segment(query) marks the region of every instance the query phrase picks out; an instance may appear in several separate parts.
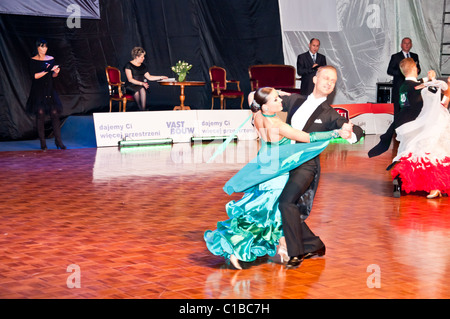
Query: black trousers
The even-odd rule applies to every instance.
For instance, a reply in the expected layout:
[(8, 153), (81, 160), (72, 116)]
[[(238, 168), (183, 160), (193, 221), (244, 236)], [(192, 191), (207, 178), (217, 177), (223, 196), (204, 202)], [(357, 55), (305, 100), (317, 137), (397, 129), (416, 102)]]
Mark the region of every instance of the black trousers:
[(318, 169), (316, 160), (312, 159), (290, 172), (289, 179), (279, 198), (279, 208), (282, 216), (283, 230), (285, 237), (289, 256), (296, 256), (317, 250), (323, 247), (324, 245), (320, 238), (313, 233), (301, 217), (301, 211), (297, 204), (300, 198), (306, 191), (313, 181)]
[(394, 109), (394, 117), (400, 110), (400, 88), (401, 84), (399, 85), (397, 84), (393, 86), (391, 95), (391, 99), (392, 99), (391, 103), (393, 103)]

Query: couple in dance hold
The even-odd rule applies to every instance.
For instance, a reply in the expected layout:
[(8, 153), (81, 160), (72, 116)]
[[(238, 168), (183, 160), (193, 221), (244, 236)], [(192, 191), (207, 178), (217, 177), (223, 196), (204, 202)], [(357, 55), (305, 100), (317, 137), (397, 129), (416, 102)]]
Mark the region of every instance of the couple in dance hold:
[(394, 134), (399, 143), (397, 153), (388, 169), (392, 176), (394, 188), (394, 197), (401, 197), (401, 191), (406, 193), (417, 192), (428, 192), (427, 199), (434, 199), (450, 193), (450, 142), (449, 138), (450, 132), (450, 114), (448, 110), (448, 105), (450, 94), (449, 84), (450, 78), (446, 82), (435, 79), (436, 73), (430, 69), (427, 78), (418, 80), (418, 68), (413, 58), (406, 58), (400, 62), (399, 68), (406, 78), (399, 91), (399, 99), (400, 111), (394, 115), (394, 121), (385, 133), (380, 136), (380, 142), (368, 152), (369, 157), (377, 156), (385, 152), (389, 147)]
[[(261, 141), (261, 147), (256, 158), (247, 164), (225, 184), (224, 191), (229, 194), (243, 192), (244, 196), (240, 200), (227, 202), (226, 209), (229, 220), (217, 222), (217, 229), (213, 231), (205, 231), (204, 238), (208, 249), (215, 255), (222, 256), (229, 260), (235, 268), (242, 269), (240, 262), (251, 262), (259, 257), (280, 255), (282, 261), (287, 261), (286, 268), (297, 268), (304, 259), (325, 255), (325, 244), (310, 230), (305, 221), (310, 213), (320, 177), (320, 164), (319, 155), (326, 147), (332, 138), (341, 137), (346, 139), (351, 143), (357, 142), (363, 135), (363, 130), (338, 114), (326, 101), (327, 97), (334, 89), (337, 78), (337, 70), (331, 66), (322, 66), (313, 79), (315, 85), (313, 93), (308, 96), (281, 93), (272, 88), (262, 88), (249, 94), (249, 100), (253, 114), (253, 122)], [(277, 117), (276, 113), (283, 110), (288, 112), (286, 123)]]

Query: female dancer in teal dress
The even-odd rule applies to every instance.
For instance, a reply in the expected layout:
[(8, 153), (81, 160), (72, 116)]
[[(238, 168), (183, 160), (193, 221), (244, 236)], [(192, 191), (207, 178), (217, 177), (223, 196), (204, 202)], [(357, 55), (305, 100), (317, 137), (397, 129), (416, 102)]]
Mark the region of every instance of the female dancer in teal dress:
[[(283, 262), (289, 260), (283, 235), (281, 217), (278, 207), (278, 199), (289, 177), (288, 172), (314, 157), (324, 150), (332, 138), (339, 137), (348, 138), (351, 133), (346, 130), (323, 132), (308, 133), (294, 129), (277, 117), (276, 112), (282, 111), (282, 103), (277, 91), (272, 88), (262, 88), (255, 92), (251, 107), (254, 114), (254, 124), (260, 136), (262, 145), (257, 157), (250, 162), (225, 184), (224, 189), (229, 195), (235, 192), (244, 192), (243, 198), (238, 201), (231, 201), (225, 206), (229, 219), (217, 223), (217, 229), (213, 231), (205, 231), (204, 238), (208, 249), (215, 255), (222, 256), (230, 260), (235, 268), (242, 269), (238, 261), (250, 262), (263, 255), (275, 256), (277, 248)], [(291, 140), (299, 141), (304, 143), (291, 144)]]

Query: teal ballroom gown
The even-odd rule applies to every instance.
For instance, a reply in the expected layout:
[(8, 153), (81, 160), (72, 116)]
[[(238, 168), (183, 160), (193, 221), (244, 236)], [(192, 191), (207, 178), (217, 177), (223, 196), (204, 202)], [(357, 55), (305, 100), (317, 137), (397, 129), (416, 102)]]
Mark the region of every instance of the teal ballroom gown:
[(226, 204), (226, 211), (229, 219), (217, 222), (217, 229), (213, 231), (208, 230), (203, 234), (206, 245), (212, 254), (225, 257), (227, 259), (232, 255), (245, 262), (251, 262), (258, 258), (266, 255), (275, 256), (280, 239), (283, 235), (281, 214), (278, 208), (278, 199), (289, 177), (289, 171), (299, 166), (303, 163), (317, 156), (327, 147), (329, 140), (311, 143), (303, 143), (291, 144), (291, 139), (283, 138), (280, 142), (267, 143), (262, 140), (262, 146), (258, 153), (257, 157), (246, 165), (225, 184), (224, 191), (228, 194), (243, 192), (243, 197), (237, 201), (231, 201)]

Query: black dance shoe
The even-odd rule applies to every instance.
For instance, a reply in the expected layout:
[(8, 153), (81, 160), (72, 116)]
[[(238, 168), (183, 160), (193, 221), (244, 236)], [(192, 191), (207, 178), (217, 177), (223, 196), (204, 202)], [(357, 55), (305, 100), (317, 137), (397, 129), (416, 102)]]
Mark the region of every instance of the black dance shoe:
[(399, 177), (398, 176), (394, 178), (393, 183), (394, 188), (393, 190), (393, 194), (394, 198), (400, 198), (401, 194), (401, 182)]
[(47, 146), (45, 141), (42, 142), (41, 140), (40, 145), (41, 150), (46, 151), (47, 150)]
[(55, 144), (57, 148), (57, 149), (61, 149), (65, 150), (66, 148), (66, 146), (61, 142), (55, 142)]
[(290, 269), (294, 269), (298, 267), (302, 262), (304, 258), (304, 255), (298, 255), (300, 256), (295, 256), (290, 258), (286, 265), (286, 268)]
[(304, 259), (308, 259), (313, 257), (316, 256), (320, 257), (324, 256), (326, 251), (326, 247), (324, 245), (323, 247), (315, 251), (307, 253), (304, 255)]

